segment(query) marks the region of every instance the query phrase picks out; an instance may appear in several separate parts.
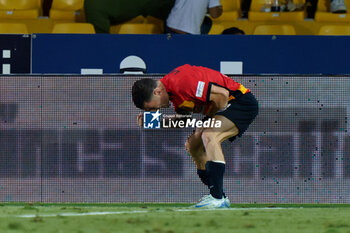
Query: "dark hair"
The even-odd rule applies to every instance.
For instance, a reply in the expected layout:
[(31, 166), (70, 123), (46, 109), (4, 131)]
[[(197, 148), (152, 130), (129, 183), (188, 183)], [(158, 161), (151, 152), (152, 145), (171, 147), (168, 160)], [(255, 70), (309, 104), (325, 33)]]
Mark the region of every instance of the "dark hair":
[(144, 103), (150, 101), (154, 90), (157, 86), (157, 81), (149, 78), (145, 78), (140, 80), (139, 80), (134, 83), (132, 89), (132, 98), (134, 103), (137, 108), (143, 109), (144, 107)]
[(226, 34), (237, 35), (245, 35), (245, 32), (242, 30), (236, 27), (230, 27), (232, 28), (228, 28), (223, 31), (222, 34)]

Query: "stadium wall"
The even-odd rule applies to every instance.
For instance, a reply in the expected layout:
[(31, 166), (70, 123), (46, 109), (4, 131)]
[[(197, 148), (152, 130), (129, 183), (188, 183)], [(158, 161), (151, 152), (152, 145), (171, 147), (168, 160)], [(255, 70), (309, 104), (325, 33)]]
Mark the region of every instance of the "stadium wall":
[[(140, 112), (132, 105), (130, 89), (134, 81), (145, 76), (114, 75), (110, 76), (4, 76), (0, 78), (0, 180), (0, 201), (55, 202), (194, 202), (208, 191), (197, 178), (194, 165), (184, 149), (184, 142), (192, 129), (166, 129), (148, 130), (137, 128), (136, 115)], [(233, 143), (223, 142), (223, 149), (227, 159), (225, 191), (234, 203), (350, 203), (350, 127), (348, 123), (350, 104), (350, 76), (331, 77), (323, 76), (231, 76), (249, 88), (259, 100), (260, 110), (259, 116), (243, 137)], [(173, 109), (165, 109), (162, 114), (173, 114)], [(161, 78), (157, 75), (148, 77)]]
[(127, 56), (134, 55), (143, 59), (147, 67), (147, 73), (168, 73), (176, 67), (185, 63), (204, 66), (223, 71), (223, 62), (230, 62), (228, 66), (239, 66), (234, 71), (225, 74), (324, 74), (328, 75), (345, 74), (350, 74), (350, 69), (346, 62), (350, 53), (350, 37), (345, 36), (235, 36), (211, 35), (207, 36), (181, 35), (83, 35), (67, 35), (37, 34), (33, 40), (33, 73), (40, 74), (50, 73), (63, 74), (81, 74), (81, 68), (100, 69), (105, 74), (119, 73), (119, 67), (122, 60)]

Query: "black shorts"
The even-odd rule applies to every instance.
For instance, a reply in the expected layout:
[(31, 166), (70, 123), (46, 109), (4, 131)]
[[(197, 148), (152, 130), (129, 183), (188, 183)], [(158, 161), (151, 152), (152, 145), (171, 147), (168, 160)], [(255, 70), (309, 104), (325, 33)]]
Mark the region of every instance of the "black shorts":
[[(252, 93), (248, 92), (248, 93), (237, 96), (236, 99), (232, 100), (228, 103), (229, 107), (223, 111), (215, 113), (217, 114), (215, 115), (220, 115), (224, 116), (235, 124), (239, 130), (238, 137), (241, 137), (243, 134), (248, 128), (258, 114), (258, 102)], [(235, 140), (236, 136), (229, 138), (231, 142)]]

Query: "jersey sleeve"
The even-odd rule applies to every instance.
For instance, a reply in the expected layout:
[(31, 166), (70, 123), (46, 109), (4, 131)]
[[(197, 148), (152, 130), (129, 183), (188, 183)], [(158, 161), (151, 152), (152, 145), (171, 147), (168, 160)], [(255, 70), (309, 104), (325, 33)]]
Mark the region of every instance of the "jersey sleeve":
[(209, 0), (209, 6), (207, 7), (211, 8), (216, 7), (221, 5), (220, 2), (220, 0)]
[(175, 108), (175, 110), (180, 109), (193, 112), (203, 112), (207, 107), (208, 103), (210, 99), (210, 89), (211, 85), (210, 80), (208, 73), (209, 70), (205, 68), (186, 65), (176, 68), (167, 78), (168, 82), (169, 90), (167, 90), (170, 94), (171, 100)]
[(208, 93), (210, 84), (207, 80), (203, 79), (197, 79), (193, 78), (190, 82), (186, 82), (183, 87), (184, 88), (179, 89), (179, 92), (185, 101), (186, 99), (191, 100), (202, 102), (209, 102), (209, 96), (210, 94)]

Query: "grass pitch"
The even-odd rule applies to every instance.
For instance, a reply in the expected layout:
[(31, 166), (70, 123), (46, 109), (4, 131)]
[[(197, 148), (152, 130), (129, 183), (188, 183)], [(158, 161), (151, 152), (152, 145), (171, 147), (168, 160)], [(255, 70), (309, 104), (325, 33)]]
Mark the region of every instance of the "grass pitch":
[(239, 204), (231, 205), (231, 209), (225, 210), (203, 210), (191, 209), (188, 204), (39, 204), (29, 204), (14, 203), (10, 204), (3, 204), (0, 208), (0, 233), (114, 233), (118, 232), (125, 233), (205, 233), (252, 232), (256, 233), (260, 232), (279, 233), (283, 232), (300, 233), (309, 233), (313, 232), (322, 233), (350, 233), (350, 205), (290, 205), (286, 204), (276, 205)]

